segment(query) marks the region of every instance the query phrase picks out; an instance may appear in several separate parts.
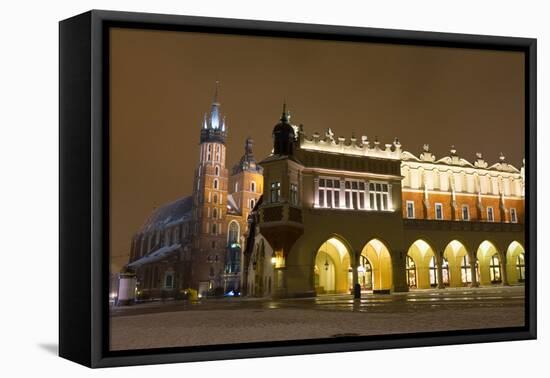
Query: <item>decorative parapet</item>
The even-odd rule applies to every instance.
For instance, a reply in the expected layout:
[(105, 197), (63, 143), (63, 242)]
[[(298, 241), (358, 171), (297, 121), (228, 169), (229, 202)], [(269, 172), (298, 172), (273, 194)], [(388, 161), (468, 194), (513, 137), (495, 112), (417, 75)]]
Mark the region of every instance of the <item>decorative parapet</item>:
[(449, 155), (438, 159), (435, 156), (430, 150), (429, 144), (424, 144), (423, 149), (419, 156), (417, 156), (408, 151), (402, 151), (400, 159), (405, 162), (409, 161), (449, 165), (462, 167), (479, 168), (504, 172), (513, 173), (521, 173), (518, 169), (512, 165), (506, 162), (505, 156), (501, 153), (499, 157), (499, 162), (489, 166), (488, 162), (484, 160), (483, 156), (481, 152), (476, 152), (476, 158), (473, 163), (459, 156), (454, 145), (450, 147)]
[(353, 135), (348, 139), (344, 137), (335, 137), (334, 133), (331, 128), (327, 129), (323, 138), (319, 133), (314, 132), (312, 136), (308, 138), (305, 134), (302, 127), (300, 128), (299, 137), (300, 148), (304, 150), (328, 152), (358, 156), (364, 156), (398, 160), (401, 159), (401, 145), (397, 137), (392, 143), (381, 145), (376, 136), (373, 142), (369, 141), (368, 136), (362, 136), (359, 140)]

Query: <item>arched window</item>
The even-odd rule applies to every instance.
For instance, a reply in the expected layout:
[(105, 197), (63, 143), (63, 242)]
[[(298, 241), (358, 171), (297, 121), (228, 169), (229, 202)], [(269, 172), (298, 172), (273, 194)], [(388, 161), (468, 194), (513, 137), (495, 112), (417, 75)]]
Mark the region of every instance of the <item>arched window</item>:
[(406, 271), (408, 286), (412, 288), (416, 288), (417, 287), (416, 276), (416, 267), (413, 259), (409, 256), (407, 256), (406, 261)]
[(213, 203), (216, 203), (214, 204), (218, 203), (218, 198), (217, 194), (214, 194), (213, 199)]
[(358, 268), (358, 280), (360, 284), (362, 289), (369, 290), (373, 289), (372, 280), (372, 267), (367, 257), (361, 254), (360, 259), (360, 265)]
[(253, 180), (250, 184), (250, 189), (252, 192), (256, 192), (256, 184)]
[(238, 244), (239, 242), (239, 226), (237, 222), (233, 221), (229, 223), (228, 238), (228, 243), (229, 245), (234, 244)]
[(217, 219), (218, 215), (218, 211), (217, 208), (214, 208), (213, 211), (213, 218), (216, 219)]
[(443, 258), (442, 265), (442, 272), (443, 284), (447, 286), (449, 285), (449, 269), (448, 262), (446, 258)]
[(218, 225), (214, 224), (212, 226), (212, 234), (216, 234), (217, 232), (217, 226)]
[(464, 255), (462, 259), (461, 266), (461, 275), (462, 283), (467, 284), (472, 282), (472, 280), (470, 264), (468, 255)]
[(214, 189), (218, 189), (219, 184), (218, 179), (214, 179), (213, 181), (213, 185)]
[(435, 256), (432, 256), (429, 267), (430, 271), (430, 285), (433, 287), (437, 286), (438, 282), (437, 271), (437, 266)]
[(215, 175), (218, 176), (219, 174), (219, 166), (216, 166), (215, 169)]
[(518, 277), (518, 281), (520, 282), (524, 282), (525, 280), (525, 257), (523, 253), (521, 253), (517, 256), (516, 261), (516, 266)]
[(252, 199), (250, 201), (250, 209), (253, 209), (255, 205), (255, 201), (256, 200)]
[(500, 260), (497, 254), (494, 254), (491, 258), (490, 264), (489, 269), (490, 267), (490, 271), (491, 283), (500, 283), (501, 281), (501, 275)]

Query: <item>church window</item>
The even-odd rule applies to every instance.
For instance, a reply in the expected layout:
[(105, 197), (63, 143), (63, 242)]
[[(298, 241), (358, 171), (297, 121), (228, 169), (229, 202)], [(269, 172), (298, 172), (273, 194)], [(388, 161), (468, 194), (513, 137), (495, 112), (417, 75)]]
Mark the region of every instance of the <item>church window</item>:
[(239, 226), (236, 221), (232, 221), (229, 225), (228, 238), (228, 243), (229, 245), (233, 244), (238, 243), (239, 239)]

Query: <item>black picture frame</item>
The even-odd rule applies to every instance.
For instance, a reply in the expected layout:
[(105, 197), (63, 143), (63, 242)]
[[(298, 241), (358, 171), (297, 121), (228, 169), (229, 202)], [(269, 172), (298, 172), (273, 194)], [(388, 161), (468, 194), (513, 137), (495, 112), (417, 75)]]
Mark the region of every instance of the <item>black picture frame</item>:
[[(335, 26), (153, 14), (94, 10), (59, 22), (59, 98), (60, 156), (59, 292), (59, 356), (90, 367), (102, 367), (304, 354), (471, 343), (535, 339), (537, 334), (536, 301), (536, 73), (536, 39)], [(109, 31), (111, 27), (267, 36), (278, 36), (328, 40), (361, 41), (398, 44), (520, 51), (525, 54), (525, 134), (526, 195), (525, 244), (530, 253), (526, 257), (526, 323), (524, 327), (379, 336), (352, 336), (328, 340), (310, 340), (171, 348), (125, 351), (108, 351), (109, 243), (108, 225), (109, 221)]]

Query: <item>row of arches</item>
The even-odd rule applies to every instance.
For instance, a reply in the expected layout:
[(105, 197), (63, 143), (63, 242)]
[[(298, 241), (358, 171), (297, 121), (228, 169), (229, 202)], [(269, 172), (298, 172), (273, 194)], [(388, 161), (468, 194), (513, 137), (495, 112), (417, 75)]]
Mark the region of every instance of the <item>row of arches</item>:
[[(486, 240), (481, 243), (475, 253), (471, 254), (459, 240), (453, 240), (448, 243), (442, 254), (438, 254), (424, 239), (417, 239), (407, 250), (404, 266), (407, 286), (412, 289), (419, 289), (500, 284), (513, 284), (522, 283), (525, 279), (525, 251), (522, 245), (516, 241), (512, 242), (504, 253), (500, 252), (491, 241)], [(392, 290), (394, 281), (394, 264), (390, 250), (380, 239), (372, 239), (363, 248), (357, 262), (353, 263), (349, 246), (339, 237), (332, 237), (325, 241), (316, 252), (314, 267), (314, 286), (317, 294), (332, 293), (349, 293), (354, 284), (354, 266), (357, 267), (357, 281), (363, 290), (384, 291)]]

